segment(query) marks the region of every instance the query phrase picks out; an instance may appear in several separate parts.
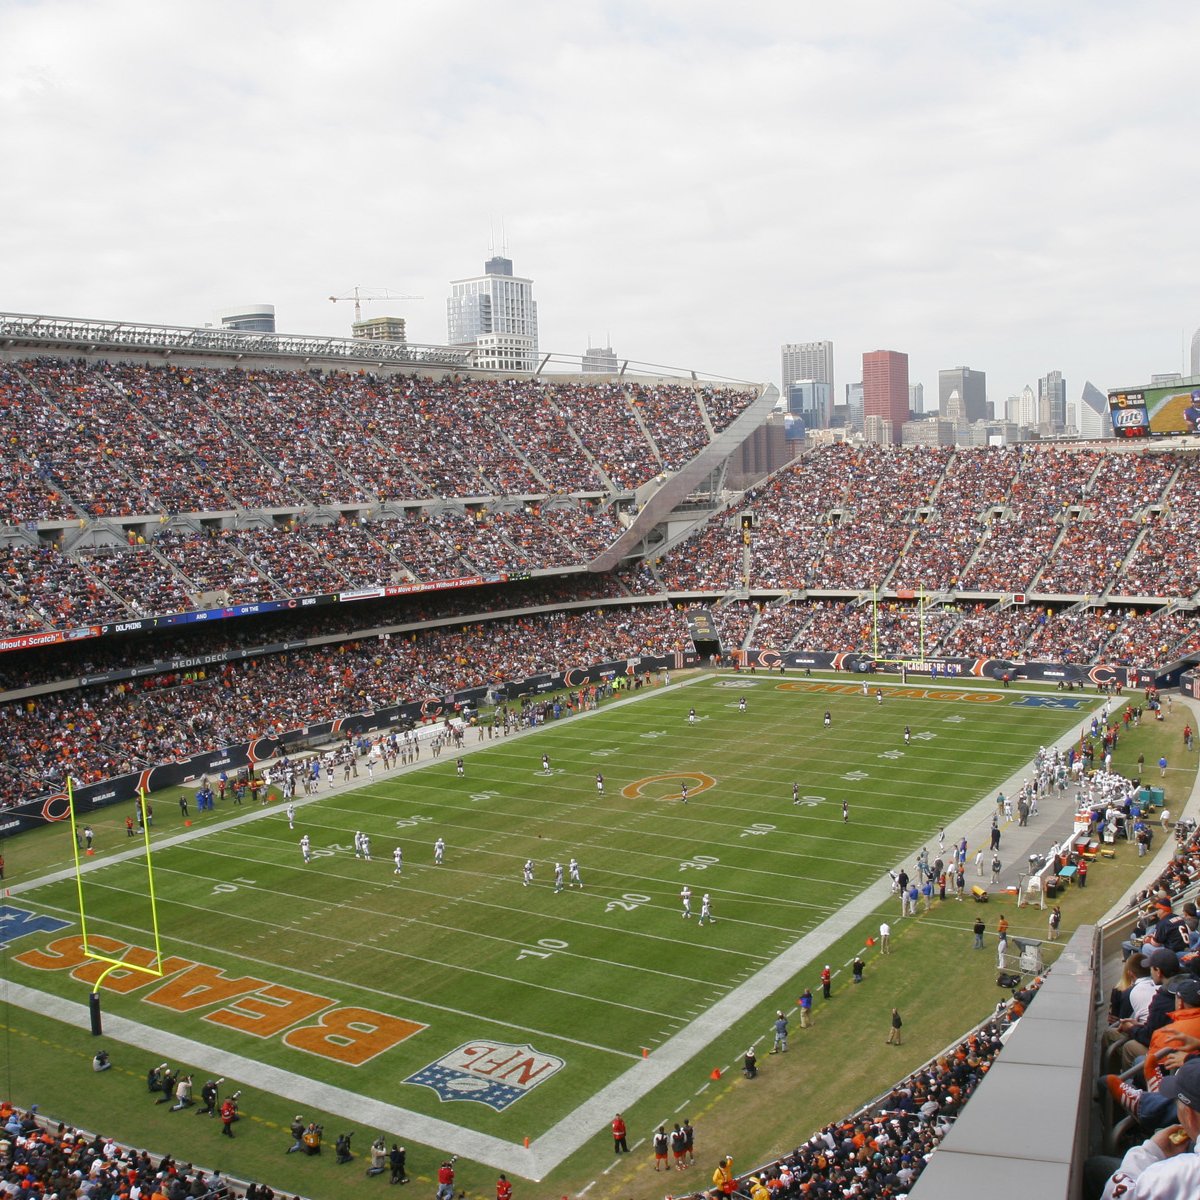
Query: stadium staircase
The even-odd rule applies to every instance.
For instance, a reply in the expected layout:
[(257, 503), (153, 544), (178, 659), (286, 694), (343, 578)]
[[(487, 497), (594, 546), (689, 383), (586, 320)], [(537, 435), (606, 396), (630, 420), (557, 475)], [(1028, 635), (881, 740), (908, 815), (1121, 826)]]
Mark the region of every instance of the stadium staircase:
[(592, 572), (609, 572), (680, 505), (703, 479), (722, 465), (765, 420), (773, 409), (778, 398), (778, 390), (772, 385), (766, 385), (759, 394), (730, 425), (678, 471), (664, 479), (660, 486), (648, 485), (645, 497), (639, 491), (638, 500), (641, 510), (628, 529), (609, 547), (587, 565)]

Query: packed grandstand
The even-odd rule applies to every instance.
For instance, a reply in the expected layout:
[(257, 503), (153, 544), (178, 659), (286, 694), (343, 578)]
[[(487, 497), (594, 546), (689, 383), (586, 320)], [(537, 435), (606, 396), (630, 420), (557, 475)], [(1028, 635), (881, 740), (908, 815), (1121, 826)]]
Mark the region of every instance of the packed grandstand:
[[(69, 357), (17, 346), (0, 361), (0, 535), (4, 540), (0, 581), (0, 808), (37, 810), (71, 778), (89, 787), (266, 738), (272, 745), (341, 722), (501, 694), (507, 686), (613, 663), (693, 662), (700, 653), (748, 663), (760, 655), (846, 655), (919, 664), (986, 660), (1156, 671), (1200, 652), (1194, 605), (1200, 587), (1199, 453), (1191, 449), (1045, 445), (971, 449), (893, 448), (844, 442), (815, 448), (742, 493), (726, 488), (720, 435), (757, 426), (769, 401), (761, 389), (665, 380), (502, 378), (401, 369), (390, 374), (297, 368), (284, 361), (249, 368), (155, 354)], [(926, 1093), (952, 1092), (956, 1113), (999, 1048), (1000, 1024), (981, 1029), (877, 1111), (827, 1131), (770, 1183), (770, 1194), (835, 1194), (800, 1182), (854, 1183), (855, 1158), (868, 1140), (907, 1186), (938, 1134), (919, 1112)], [(53, 1165), (64, 1131), (37, 1131), (16, 1113), (9, 1136)], [(72, 1140), (57, 1166), (91, 1168), (105, 1144)], [(674, 475), (694, 480), (679, 503), (654, 503)], [(697, 637), (697, 615), (710, 617), (715, 638)]]
[[(742, 495), (709, 489), (708, 502), (661, 554), (644, 533), (617, 570), (588, 570), (635, 522), (655, 481), (681, 469), (758, 398), (745, 388), (659, 383), (352, 374), (39, 357), (0, 363), (4, 548), (0, 593), (3, 769), (0, 802), (8, 806), (61, 788), (67, 767), (89, 783), (211, 748), (348, 716), (374, 705), (419, 701), (574, 665), (690, 650), (689, 606), (711, 609), (722, 650), (869, 652), (882, 659), (978, 658), (1159, 667), (1200, 649), (1190, 605), (1200, 588), (1195, 505), (1200, 458), (1194, 451), (1118, 452), (1126, 447), (907, 449), (841, 443), (814, 450)], [(222, 655), (238, 650), (238, 662), (163, 671), (82, 687), (77, 682), (113, 667)], [(277, 610), (274, 629), (254, 619), (182, 625), (186, 613)], [(389, 608), (317, 603), (400, 593)], [(324, 644), (255, 655), (257, 647), (316, 638)], [(355, 634), (402, 626), (410, 636), (382, 641)], [(59, 686), (34, 697), (23, 689), (57, 681)], [(156, 637), (121, 637), (153, 626)]]

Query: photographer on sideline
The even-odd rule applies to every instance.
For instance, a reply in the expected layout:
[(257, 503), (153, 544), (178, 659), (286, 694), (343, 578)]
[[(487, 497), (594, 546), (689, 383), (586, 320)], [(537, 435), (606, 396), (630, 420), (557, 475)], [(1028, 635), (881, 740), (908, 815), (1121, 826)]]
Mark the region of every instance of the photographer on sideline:
[(371, 1145), (371, 1165), (366, 1172), (367, 1177), (381, 1174), (386, 1170), (388, 1162), (388, 1154), (385, 1136), (381, 1132)]
[(193, 1082), (191, 1075), (180, 1076), (175, 1095), (175, 1102), (170, 1111), (179, 1111), (194, 1104), (192, 1096)]
[(406, 1148), (393, 1143), (389, 1156), (391, 1171), (390, 1184), (404, 1184), (408, 1182), (408, 1178), (405, 1173), (406, 1167)]
[(211, 1119), (216, 1117), (216, 1104), (219, 1085), (224, 1082), (224, 1076), (215, 1080), (207, 1080), (201, 1090), (201, 1096), (205, 1107), (198, 1109), (197, 1115), (208, 1115)]
[(353, 1157), (350, 1146), (353, 1133), (349, 1132), (338, 1136), (335, 1143), (336, 1160), (339, 1165), (347, 1163), (351, 1161)]
[(297, 1114), (291, 1123), (290, 1128), (290, 1132), (293, 1143), (285, 1153), (291, 1153), (304, 1149), (305, 1124), (301, 1115)]
[(111, 1069), (112, 1065), (107, 1051), (103, 1050), (99, 1050), (94, 1056), (92, 1066), (94, 1072), (101, 1072)]
[(324, 1127), (311, 1121), (303, 1133), (303, 1147), (306, 1155), (317, 1155), (321, 1153), (321, 1146)]

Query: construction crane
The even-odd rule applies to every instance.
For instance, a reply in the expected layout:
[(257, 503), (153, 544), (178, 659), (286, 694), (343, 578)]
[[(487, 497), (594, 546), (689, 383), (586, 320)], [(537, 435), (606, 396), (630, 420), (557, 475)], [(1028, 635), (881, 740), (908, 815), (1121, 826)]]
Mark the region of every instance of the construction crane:
[(327, 297), (332, 302), (347, 301), (354, 300), (354, 319), (356, 323), (361, 321), (361, 303), (366, 303), (389, 300), (394, 301), (401, 301), (422, 300), (423, 296), (402, 295), (396, 294), (385, 288), (368, 288), (355, 286), (351, 295)]

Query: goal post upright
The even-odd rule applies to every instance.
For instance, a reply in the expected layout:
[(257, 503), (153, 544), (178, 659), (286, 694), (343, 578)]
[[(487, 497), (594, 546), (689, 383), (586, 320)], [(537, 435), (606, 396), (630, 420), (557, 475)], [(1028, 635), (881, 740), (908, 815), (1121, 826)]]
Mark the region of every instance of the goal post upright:
[(84, 897), (83, 878), (72, 777), (68, 775), (67, 793), (75, 871), (76, 887), (82, 944), (81, 949), (84, 957), (106, 965), (97, 978), (89, 995), (89, 1015), (92, 1035), (100, 1036), (102, 1029), (100, 990), (108, 975), (117, 969), (138, 972), (157, 979), (163, 976), (161, 940), (157, 909), (145, 788), (139, 788), (137, 797), (144, 843), (147, 878), (146, 894), (149, 900), (154, 952), (153, 963), (149, 965), (112, 957), (93, 950), (89, 942), (87, 905)]

